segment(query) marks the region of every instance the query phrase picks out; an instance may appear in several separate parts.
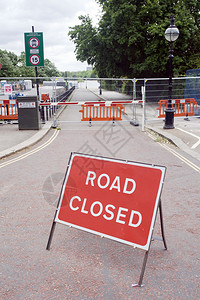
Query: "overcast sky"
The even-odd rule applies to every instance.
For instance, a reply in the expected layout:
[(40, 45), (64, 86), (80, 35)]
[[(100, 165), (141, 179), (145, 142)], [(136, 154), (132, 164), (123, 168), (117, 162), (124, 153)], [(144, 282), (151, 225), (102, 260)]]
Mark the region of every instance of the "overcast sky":
[(95, 0), (14, 0), (0, 0), (0, 49), (13, 52), (18, 55), (23, 51), (25, 51), (24, 42), (24, 32), (32, 32), (32, 26), (34, 26), (35, 32), (43, 32), (44, 46), (44, 58), (50, 59), (60, 71), (73, 71), (86, 70), (87, 66), (87, 63), (82, 63), (77, 61), (74, 54), (75, 46), (68, 36), (69, 27), (79, 24), (78, 16), (87, 14), (93, 19), (94, 25), (97, 24), (100, 13), (100, 9)]

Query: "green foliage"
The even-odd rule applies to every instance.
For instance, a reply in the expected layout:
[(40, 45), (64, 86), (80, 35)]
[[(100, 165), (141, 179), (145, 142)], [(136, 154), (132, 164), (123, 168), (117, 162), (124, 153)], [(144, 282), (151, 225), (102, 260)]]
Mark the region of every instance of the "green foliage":
[(18, 74), (19, 72), (18, 76), (27, 77), (34, 77), (35, 75), (35, 69), (32, 67), (26, 67), (25, 56), (25, 52), (21, 52), (20, 56), (18, 58)]
[(168, 77), (168, 68), (169, 42), (165, 41), (164, 34), (165, 30), (170, 24), (170, 15), (175, 14), (175, 24), (179, 28), (180, 34), (179, 38), (174, 44), (174, 75), (184, 74), (187, 69), (198, 68), (200, 61), (200, 1), (194, 0), (96, 0), (100, 5), (102, 9), (102, 15), (97, 28), (93, 27), (91, 19), (87, 16), (80, 16), (81, 24), (70, 28), (69, 35), (75, 45), (75, 51), (77, 59), (81, 61), (86, 61), (91, 64), (96, 68), (99, 77), (151, 77)]
[(95, 56), (96, 40), (97, 33), (95, 28), (93, 28), (91, 19), (87, 16), (80, 16), (79, 19), (82, 23), (81, 24), (74, 27), (72, 29), (69, 33), (71, 39), (74, 40), (76, 47), (76, 58), (82, 62), (87, 60), (88, 64), (90, 65), (94, 64), (95, 60), (94, 59)]
[(44, 67), (38, 67), (38, 76), (41, 77), (57, 77), (61, 76), (61, 72), (59, 72), (55, 66), (49, 59), (45, 59), (44, 62)]
[[(26, 67), (25, 58), (25, 52), (21, 52), (20, 56), (17, 56), (15, 53), (0, 49), (0, 62), (1, 64), (0, 77), (20, 77), (18, 76), (27, 77), (35, 77), (35, 68), (33, 67)], [(49, 59), (45, 59), (44, 63), (44, 67), (38, 67), (38, 76), (41, 77), (51, 77), (55, 76), (57, 77), (61, 75), (61, 73), (57, 70), (55, 66)]]
[(62, 73), (62, 77), (75, 78), (96, 78), (97, 76), (95, 71), (93, 69), (92, 71), (88, 70), (86, 71), (78, 71), (74, 72), (66, 71)]
[(1, 65), (0, 76), (4, 77), (9, 76), (18, 76), (18, 74), (16, 68), (14, 68), (14, 65), (16, 65), (16, 58), (15, 54), (11, 52), (7, 52), (6, 50), (1, 50), (0, 48), (0, 61)]

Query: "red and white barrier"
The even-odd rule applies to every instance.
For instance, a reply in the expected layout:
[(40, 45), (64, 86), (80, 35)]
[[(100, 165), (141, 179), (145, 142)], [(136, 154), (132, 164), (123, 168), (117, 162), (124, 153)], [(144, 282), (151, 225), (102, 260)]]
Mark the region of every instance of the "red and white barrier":
[(79, 106), (83, 105), (96, 106), (114, 106), (118, 104), (136, 104), (141, 103), (142, 105), (143, 101), (141, 100), (124, 100), (122, 101), (90, 101), (84, 102), (86, 101), (76, 102), (54, 102), (40, 103), (40, 106), (51, 106), (68, 105), (79, 105)]

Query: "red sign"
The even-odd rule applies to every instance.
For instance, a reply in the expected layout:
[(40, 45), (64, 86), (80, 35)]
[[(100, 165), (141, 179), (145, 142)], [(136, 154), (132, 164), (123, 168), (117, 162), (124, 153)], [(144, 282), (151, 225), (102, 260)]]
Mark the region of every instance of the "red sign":
[(4, 84), (4, 94), (12, 94), (12, 85), (10, 84)]
[(90, 232), (121, 242), (146, 250), (148, 250), (152, 234), (164, 178), (165, 174), (165, 167), (107, 158), (91, 156), (72, 152), (61, 193), (59, 204), (55, 220), (56, 222), (65, 224)]

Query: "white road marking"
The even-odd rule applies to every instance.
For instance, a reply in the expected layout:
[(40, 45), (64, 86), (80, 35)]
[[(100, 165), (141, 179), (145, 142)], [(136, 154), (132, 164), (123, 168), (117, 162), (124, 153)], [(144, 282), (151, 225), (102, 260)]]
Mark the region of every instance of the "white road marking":
[(52, 143), (59, 133), (59, 130), (56, 130), (49, 140), (40, 146), (35, 149), (34, 149), (27, 153), (25, 153), (20, 156), (16, 158), (14, 158), (8, 161), (1, 164), (0, 163), (0, 168), (2, 168), (6, 166), (21, 160), (35, 153), (36, 153), (46, 147)]
[(161, 146), (170, 152), (175, 156), (185, 163), (199, 173), (200, 173), (200, 167), (199, 167), (195, 164), (191, 162), (191, 161), (187, 159), (183, 156), (174, 150), (169, 147), (165, 145), (160, 143)]
[(198, 141), (194, 144), (193, 145), (191, 148), (191, 149), (195, 149), (196, 147), (200, 145), (200, 137), (190, 132), (184, 130), (180, 128), (176, 128), (179, 130), (192, 136), (198, 139)]
[[(186, 164), (192, 168), (197, 172), (200, 173), (200, 167), (199, 167), (195, 164), (190, 161), (180, 154), (173, 149), (162, 143), (159, 143), (161, 146), (171, 153), (182, 161)], [(154, 141), (156, 139), (154, 135), (152, 135), (149, 131), (148, 134)]]

